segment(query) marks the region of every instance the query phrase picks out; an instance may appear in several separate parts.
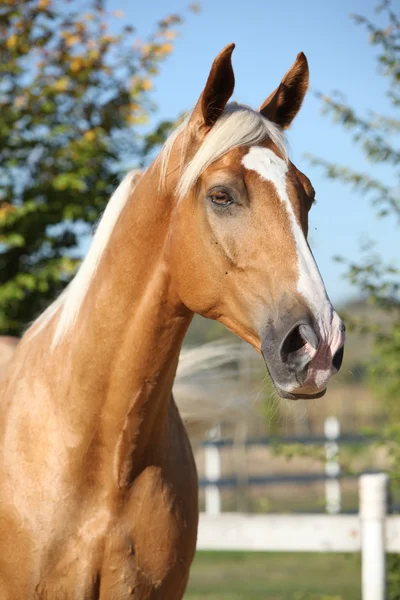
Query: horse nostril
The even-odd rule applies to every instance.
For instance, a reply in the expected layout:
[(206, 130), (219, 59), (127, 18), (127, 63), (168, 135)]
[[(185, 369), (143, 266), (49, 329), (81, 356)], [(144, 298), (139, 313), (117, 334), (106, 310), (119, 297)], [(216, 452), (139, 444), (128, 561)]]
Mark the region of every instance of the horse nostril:
[(344, 346), (342, 346), (335, 354), (332, 361), (333, 366), (335, 367), (337, 371), (339, 371), (341, 367), (343, 359), (344, 353)]
[(287, 360), (288, 356), (293, 353), (296, 352), (306, 345), (306, 341), (303, 337), (300, 332), (300, 326), (295, 326), (289, 333), (284, 340), (281, 347), (281, 356), (284, 361)]
[(301, 325), (300, 324), (299, 329), (300, 334), (305, 341), (311, 345), (311, 346), (314, 350), (318, 350), (319, 342), (319, 338), (317, 334), (314, 330), (313, 328), (308, 325)]
[(307, 342), (302, 330), (305, 326), (302, 324), (293, 327), (289, 332), (281, 345), (280, 354), (282, 361), (286, 366), (289, 371), (295, 374), (296, 380), (301, 384), (307, 375), (307, 368), (311, 360), (309, 353), (305, 351), (301, 352), (301, 350), (306, 346)]
[(306, 351), (300, 352), (307, 345), (311, 345), (314, 349), (318, 349), (318, 337), (314, 330), (307, 324), (301, 323), (291, 329), (282, 343), (280, 351), (281, 360), (287, 367), (291, 371), (296, 374), (296, 378), (299, 383), (307, 377), (307, 368), (312, 358), (309, 352)]

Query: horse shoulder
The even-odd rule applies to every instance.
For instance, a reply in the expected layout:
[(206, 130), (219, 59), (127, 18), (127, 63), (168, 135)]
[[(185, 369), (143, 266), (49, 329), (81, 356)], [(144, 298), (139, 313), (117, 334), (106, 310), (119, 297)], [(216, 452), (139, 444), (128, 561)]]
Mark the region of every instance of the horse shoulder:
[(115, 590), (123, 582), (136, 597), (144, 599), (182, 598), (186, 587), (191, 563), (195, 553), (198, 519), (197, 474), (190, 443), (176, 407), (172, 399), (168, 422), (168, 433), (165, 445), (159, 449), (164, 459), (158, 464), (152, 464), (143, 469), (133, 482), (124, 508), (115, 520), (115, 534), (111, 528), (107, 539), (104, 557), (113, 556), (113, 561), (105, 561), (101, 570), (101, 589), (104, 593), (104, 599), (108, 598), (107, 591)]

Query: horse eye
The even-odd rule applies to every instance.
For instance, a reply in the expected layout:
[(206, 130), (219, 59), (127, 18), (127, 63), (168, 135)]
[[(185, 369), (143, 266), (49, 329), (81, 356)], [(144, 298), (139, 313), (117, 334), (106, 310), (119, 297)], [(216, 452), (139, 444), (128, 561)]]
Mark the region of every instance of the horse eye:
[(233, 199), (232, 198), (228, 192), (224, 190), (214, 190), (209, 193), (209, 197), (213, 204), (224, 207), (229, 205), (233, 203)]

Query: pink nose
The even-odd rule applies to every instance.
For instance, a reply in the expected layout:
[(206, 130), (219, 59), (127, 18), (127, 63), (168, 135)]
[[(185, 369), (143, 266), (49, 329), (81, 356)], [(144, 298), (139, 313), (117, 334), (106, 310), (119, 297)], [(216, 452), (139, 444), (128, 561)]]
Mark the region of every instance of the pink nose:
[(305, 386), (314, 386), (319, 389), (325, 386), (330, 377), (339, 371), (341, 367), (344, 353), (345, 331), (345, 324), (338, 318), (336, 323), (331, 329), (326, 339), (321, 340), (317, 350), (309, 349), (311, 360), (308, 369), (307, 379), (304, 383)]
[(327, 310), (322, 311), (315, 316), (310, 310), (304, 311), (304, 306), (295, 307), (281, 315), (281, 319), (269, 320), (262, 334), (261, 350), (268, 370), (275, 387), (280, 395), (287, 398), (309, 397), (320, 397), (325, 391), (329, 380), (341, 367), (343, 356), (344, 335), (345, 327), (335, 311), (329, 305)]

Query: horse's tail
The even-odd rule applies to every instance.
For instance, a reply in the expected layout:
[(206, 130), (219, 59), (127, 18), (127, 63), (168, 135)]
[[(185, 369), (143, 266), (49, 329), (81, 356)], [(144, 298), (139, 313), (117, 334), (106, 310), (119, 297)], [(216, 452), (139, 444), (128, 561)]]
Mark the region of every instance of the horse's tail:
[(184, 423), (191, 438), (200, 438), (212, 427), (221, 422), (237, 422), (252, 411), (249, 371), (242, 365), (248, 363), (248, 356), (249, 345), (242, 343), (233, 343), (218, 341), (188, 349), (184, 347), (181, 352), (173, 391), (175, 400)]

